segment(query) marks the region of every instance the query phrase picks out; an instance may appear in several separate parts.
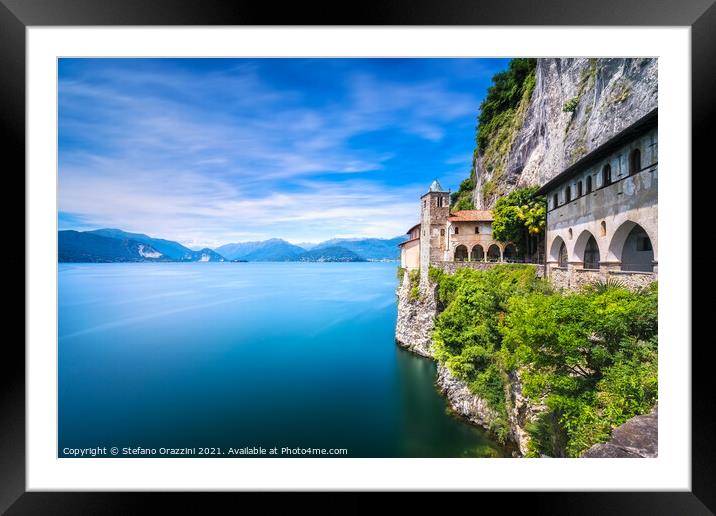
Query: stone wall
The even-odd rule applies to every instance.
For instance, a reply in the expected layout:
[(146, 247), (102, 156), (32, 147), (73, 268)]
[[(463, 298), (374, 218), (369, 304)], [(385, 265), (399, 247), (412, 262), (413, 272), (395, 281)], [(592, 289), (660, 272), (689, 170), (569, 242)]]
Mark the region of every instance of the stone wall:
[(598, 270), (558, 267), (551, 267), (549, 271), (549, 279), (553, 286), (560, 289), (573, 290), (578, 290), (586, 285), (601, 282), (605, 282), (611, 279), (619, 282), (629, 289), (636, 290), (647, 286), (654, 281), (658, 280), (657, 273), (641, 272), (635, 272), (607, 270)]
[[(492, 268), (497, 265), (504, 265), (506, 262), (490, 262), (468, 261), (464, 262), (446, 261), (432, 262), (430, 265), (441, 270), (446, 273), (451, 274), (455, 273), (459, 269), (464, 268), (468, 268), (476, 270), (487, 270)], [(536, 266), (536, 273), (539, 278), (544, 276), (544, 265), (530, 264)]]

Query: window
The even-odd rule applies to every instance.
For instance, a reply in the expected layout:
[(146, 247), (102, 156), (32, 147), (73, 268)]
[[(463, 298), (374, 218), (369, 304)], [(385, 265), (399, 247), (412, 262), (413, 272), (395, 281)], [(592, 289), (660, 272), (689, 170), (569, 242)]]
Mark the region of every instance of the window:
[(579, 181), (577, 184), (577, 197), (581, 197), (583, 194), (582, 181)]
[(569, 186), (567, 186), (565, 190), (565, 203), (569, 203), (571, 200), (571, 187)]
[(475, 228), (475, 234), (479, 234), (479, 226), (476, 225)]
[(605, 221), (601, 221), (600, 226), (601, 236), (606, 236), (607, 232), (606, 226), (606, 222)]
[(444, 236), (445, 234), (445, 229), (441, 229), (440, 232), (441, 236)]
[(606, 186), (610, 184), (611, 184), (612, 180), (611, 171), (611, 166), (608, 164), (603, 167), (602, 176), (602, 186)]
[(569, 228), (568, 231), (568, 236), (571, 241), (573, 235), (573, 231), (572, 228)]
[(563, 268), (567, 267), (568, 263), (568, 255), (565, 243), (563, 241), (560, 247), (558, 261), (558, 266)]
[(437, 199), (437, 205), (438, 207), (442, 207), (443, 205), (443, 198), (440, 196), (438, 196)]
[(592, 178), (590, 174), (586, 179), (586, 193), (588, 194), (592, 192)]
[(558, 194), (555, 193), (553, 196), (553, 208), (557, 208), (558, 206)]
[(629, 170), (629, 175), (633, 175), (641, 170), (641, 158), (639, 149), (635, 149), (630, 153)]
[(427, 201), (425, 200), (423, 200), (423, 208), (426, 208), (427, 204)]
[(454, 234), (459, 234), (459, 229), (456, 225), (454, 232)]

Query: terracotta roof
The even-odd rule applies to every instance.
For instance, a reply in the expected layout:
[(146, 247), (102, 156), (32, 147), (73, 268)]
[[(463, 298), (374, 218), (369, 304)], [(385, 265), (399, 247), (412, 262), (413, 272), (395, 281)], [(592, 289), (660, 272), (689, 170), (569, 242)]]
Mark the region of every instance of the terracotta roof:
[(448, 219), (449, 221), (454, 222), (488, 221), (494, 220), (491, 210), (461, 210), (451, 214)]

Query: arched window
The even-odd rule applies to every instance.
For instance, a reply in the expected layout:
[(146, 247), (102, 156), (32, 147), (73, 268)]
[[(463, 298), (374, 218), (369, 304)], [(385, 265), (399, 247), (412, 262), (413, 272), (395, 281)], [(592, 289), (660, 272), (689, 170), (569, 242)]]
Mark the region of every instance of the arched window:
[(641, 155), (639, 149), (635, 149), (630, 153), (629, 168), (629, 175), (633, 175), (641, 170)]
[(466, 246), (462, 245), (460, 245), (456, 248), (455, 253), (455, 261), (463, 262), (468, 260), (468, 252)]
[(553, 196), (553, 209), (558, 207), (558, 195), (556, 192)]
[(441, 228), (440, 232), (441, 236), (444, 236), (445, 234), (445, 229), (443, 228)]
[(605, 221), (601, 221), (600, 226), (601, 233), (600, 236), (606, 236), (607, 231), (606, 227), (606, 223)]
[(459, 228), (456, 226), (454, 230), (454, 234), (459, 234)]
[(560, 267), (567, 267), (568, 263), (568, 255), (566, 246), (564, 242), (562, 242), (559, 252), (558, 265)]
[(565, 203), (569, 203), (571, 200), (571, 187), (569, 186), (567, 186), (565, 190)]
[(438, 207), (442, 207), (443, 205), (443, 198), (440, 196), (438, 196), (437, 201), (437, 205)]
[(582, 181), (578, 181), (577, 186), (577, 197), (581, 197), (583, 194), (582, 185)]
[(611, 171), (611, 167), (608, 163), (603, 167), (602, 174), (602, 186), (606, 186), (610, 184), (611, 184), (612, 180)]
[(571, 241), (573, 235), (573, 231), (572, 228), (569, 228), (568, 231), (568, 237)]
[(600, 269), (600, 262), (599, 249), (596, 241), (593, 236), (590, 236), (585, 248), (584, 255), (584, 269)]
[(475, 228), (475, 234), (479, 234), (479, 225), (476, 225)]
[(481, 245), (476, 245), (472, 248), (471, 253), (471, 258), (470, 256), (471, 261), (484, 261), (484, 251)]
[(586, 179), (586, 193), (588, 194), (592, 192), (592, 177), (590, 174)]

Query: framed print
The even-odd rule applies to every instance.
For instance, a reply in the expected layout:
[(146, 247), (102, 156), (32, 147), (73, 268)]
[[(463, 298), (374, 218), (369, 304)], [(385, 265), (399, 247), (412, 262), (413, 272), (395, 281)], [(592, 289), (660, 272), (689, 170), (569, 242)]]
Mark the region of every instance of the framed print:
[(617, 7), (549, 4), (535, 13), (524, 1), (477, 7), (459, 2), (359, 7), (351, 18), (307, 6), (279, 13), (257, 6), (167, 1), (145, 6), (64, 0), (56, 3), (4, 1), (0, 5), (3, 117), (11, 192), (23, 191), (24, 228), (23, 247), (8, 239), (9, 267), (24, 270), (24, 337), (8, 340), (3, 379), (2, 509), (12, 513), (138, 512), (153, 491), (361, 491), (465, 491), (480, 496), (515, 495), (515, 503), (553, 513), (598, 512), (710, 513), (714, 509), (711, 381), (704, 346), (691, 346), (693, 313), (691, 283), (705, 253), (691, 250), (703, 237), (692, 214), (692, 171), (705, 160), (712, 129), (716, 9), (709, 1), (654, 7), (635, 0)]

